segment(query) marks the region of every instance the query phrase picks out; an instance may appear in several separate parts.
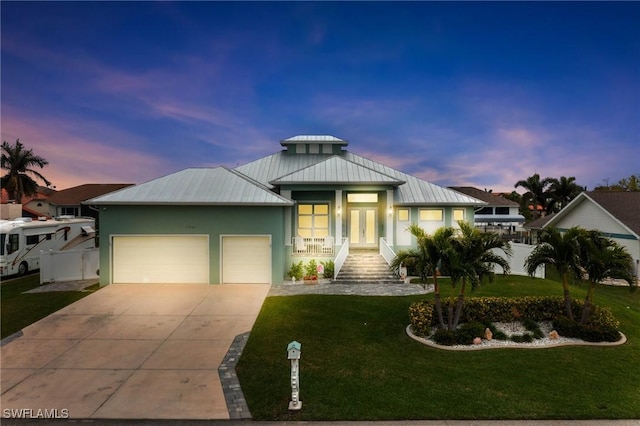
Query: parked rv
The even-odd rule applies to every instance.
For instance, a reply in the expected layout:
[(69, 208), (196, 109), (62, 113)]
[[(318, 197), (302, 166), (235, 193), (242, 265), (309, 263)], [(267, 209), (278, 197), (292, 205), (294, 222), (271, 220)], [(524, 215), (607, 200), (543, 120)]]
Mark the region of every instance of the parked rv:
[(29, 218), (21, 218), (10, 220), (0, 220), (0, 276), (4, 277), (15, 274), (23, 275), (30, 271), (39, 269), (40, 251), (95, 248), (95, 220), (91, 218), (78, 218), (71, 216), (62, 216), (54, 219), (40, 218), (36, 220)]

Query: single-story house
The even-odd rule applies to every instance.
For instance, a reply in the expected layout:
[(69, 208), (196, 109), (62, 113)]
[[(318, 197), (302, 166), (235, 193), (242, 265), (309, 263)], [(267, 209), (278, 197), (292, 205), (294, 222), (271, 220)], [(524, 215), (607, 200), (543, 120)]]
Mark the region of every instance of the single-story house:
[(542, 229), (553, 227), (564, 230), (577, 226), (587, 229), (598, 230), (602, 232), (607, 236), (626, 248), (634, 260), (635, 275), (638, 276), (638, 268), (640, 264), (640, 192), (608, 191), (594, 191), (580, 193), (575, 199), (559, 212), (538, 222), (531, 227), (532, 232)]
[(410, 224), (418, 224), (430, 233), (443, 225), (455, 226), (458, 220), (474, 222), (474, 211), (485, 202), (407, 174), (348, 151), (348, 141), (331, 136), (302, 135), (280, 141), (281, 151), (235, 168), (190, 168), (89, 200), (85, 203), (100, 210), (100, 281), (102, 285), (113, 283), (283, 283), (291, 263), (314, 258), (318, 261), (335, 260), (355, 249), (396, 250), (415, 246), (415, 238), (406, 230)]

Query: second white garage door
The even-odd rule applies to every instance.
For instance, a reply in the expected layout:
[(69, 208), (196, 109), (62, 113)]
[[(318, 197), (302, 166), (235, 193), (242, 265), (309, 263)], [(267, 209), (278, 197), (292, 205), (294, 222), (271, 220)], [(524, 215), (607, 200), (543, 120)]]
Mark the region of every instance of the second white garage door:
[(222, 283), (271, 284), (271, 239), (269, 235), (261, 235), (259, 236), (222, 236)]
[(114, 236), (113, 241), (113, 259), (113, 283), (176, 283), (209, 284), (209, 240), (207, 235), (145, 235), (143, 236)]

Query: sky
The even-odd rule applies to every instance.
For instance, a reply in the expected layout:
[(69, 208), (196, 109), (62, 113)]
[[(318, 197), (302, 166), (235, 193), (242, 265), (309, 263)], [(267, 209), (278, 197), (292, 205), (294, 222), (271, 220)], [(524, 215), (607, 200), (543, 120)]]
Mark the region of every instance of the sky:
[(640, 172), (640, 2), (95, 2), (0, 2), (1, 137), (4, 142), (19, 141), (50, 162), (42, 172), (59, 190), (87, 183), (141, 183), (190, 167), (235, 167), (282, 150), (279, 141), (300, 134), (332, 135), (349, 141), (348, 150), (442, 186), (466, 186), (511, 192), (516, 182), (537, 173), (544, 177), (574, 176), (577, 183), (590, 189), (607, 182), (613, 183)]

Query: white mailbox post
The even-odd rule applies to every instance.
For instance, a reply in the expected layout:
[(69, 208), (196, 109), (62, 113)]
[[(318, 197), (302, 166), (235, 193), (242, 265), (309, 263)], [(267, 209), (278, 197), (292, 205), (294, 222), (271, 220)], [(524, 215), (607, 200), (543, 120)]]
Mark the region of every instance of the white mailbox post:
[(291, 383), (292, 393), (291, 400), (289, 404), (289, 410), (300, 410), (302, 406), (302, 403), (299, 398), (299, 361), (301, 354), (301, 345), (298, 341), (293, 341), (288, 344), (287, 349), (288, 359), (291, 360)]

